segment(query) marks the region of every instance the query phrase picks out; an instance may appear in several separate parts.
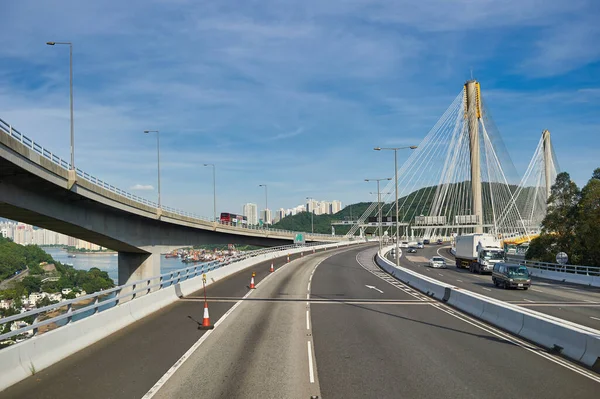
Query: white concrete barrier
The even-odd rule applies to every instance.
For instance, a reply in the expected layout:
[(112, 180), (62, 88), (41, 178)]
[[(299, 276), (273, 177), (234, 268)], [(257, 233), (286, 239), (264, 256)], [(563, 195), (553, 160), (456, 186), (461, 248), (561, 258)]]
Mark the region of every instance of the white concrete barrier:
[(583, 285), (596, 287), (600, 287), (600, 276), (591, 276), (580, 274), (562, 272), (540, 269), (527, 265), (528, 270), (532, 276), (536, 277), (565, 282)]
[(600, 331), (528, 309), (497, 300), (466, 290), (443, 283), (428, 276), (424, 276), (402, 267), (397, 267), (391, 262), (386, 259), (385, 255), (392, 247), (385, 247), (377, 254), (376, 261), (379, 266), (398, 279), (424, 292), (439, 293), (445, 290), (444, 298), (448, 304), (464, 312), (514, 334), (520, 336), (552, 351), (557, 351), (563, 355), (588, 366), (596, 371), (600, 371)]
[[(59, 361), (125, 327), (178, 300), (178, 290), (185, 295), (189, 295), (202, 287), (202, 280), (199, 276), (185, 281), (123, 303), (93, 315), (40, 335), (31, 338), (0, 350), (0, 391)], [(233, 274), (267, 260), (283, 257), (303, 252), (307, 255), (312, 254), (312, 247), (306, 248), (296, 248), (257, 256), (216, 269), (207, 273), (207, 285), (211, 284)], [(314, 247), (318, 250), (341, 248), (352, 245), (363, 243), (364, 241), (326, 244)]]

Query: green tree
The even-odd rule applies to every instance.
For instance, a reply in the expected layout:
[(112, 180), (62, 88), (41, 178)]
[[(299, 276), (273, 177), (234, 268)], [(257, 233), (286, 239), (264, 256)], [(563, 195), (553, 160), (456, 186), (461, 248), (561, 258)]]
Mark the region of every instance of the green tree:
[(596, 168), (593, 173), (592, 175), (592, 179), (600, 180), (600, 168)]
[(582, 249), (580, 256), (582, 264), (593, 266), (600, 266), (600, 171), (600, 167), (594, 171), (593, 176), (582, 190), (578, 208), (576, 236)]
[(39, 277), (29, 276), (25, 276), (21, 282), (28, 293), (36, 292), (40, 292), (41, 286), (42, 285), (41, 280)]

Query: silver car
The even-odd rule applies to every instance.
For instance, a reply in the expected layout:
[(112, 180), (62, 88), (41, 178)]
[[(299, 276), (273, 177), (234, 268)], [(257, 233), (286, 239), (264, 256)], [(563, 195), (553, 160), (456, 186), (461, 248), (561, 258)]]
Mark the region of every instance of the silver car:
[(429, 260), (429, 267), (436, 268), (446, 268), (446, 263), (443, 257), (435, 256)]

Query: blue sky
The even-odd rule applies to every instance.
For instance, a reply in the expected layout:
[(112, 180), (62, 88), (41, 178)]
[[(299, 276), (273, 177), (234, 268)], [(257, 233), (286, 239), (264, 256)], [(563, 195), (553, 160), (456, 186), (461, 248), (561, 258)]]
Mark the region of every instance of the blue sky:
[[(156, 184), (156, 140), (142, 133), (145, 128), (161, 130), (162, 203), (208, 216), (212, 214), (212, 173), (202, 163), (217, 163), (218, 211), (240, 212), (244, 202), (264, 203), (264, 190), (257, 185), (269, 184), (269, 207), (291, 207), (309, 197), (341, 200), (345, 204), (373, 199), (368, 193), (375, 190), (362, 179), (394, 174), (392, 154), (371, 151), (374, 146), (418, 144), (460, 91), (471, 70), (482, 85), (483, 94), (519, 173), (524, 172), (543, 129), (550, 129), (561, 168), (569, 172), (578, 184), (584, 184), (600, 161), (600, 3), (593, 0), (517, 0), (432, 0), (419, 2), (399, 0), (277, 1), (136, 0), (91, 2), (59, 0), (48, 2), (21, 0), (3, 4), (3, 33), (0, 38), (0, 117), (46, 147), (69, 159), (68, 47), (44, 45), (46, 41), (72, 41), (74, 45), (76, 160), (78, 167), (123, 189)], [(132, 190), (154, 200), (155, 190)]]

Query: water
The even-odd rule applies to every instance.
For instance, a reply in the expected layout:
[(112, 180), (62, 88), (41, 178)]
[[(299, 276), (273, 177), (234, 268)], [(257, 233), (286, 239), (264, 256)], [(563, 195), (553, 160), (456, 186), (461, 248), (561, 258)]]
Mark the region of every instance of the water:
[[(75, 258), (69, 258), (67, 251), (58, 247), (41, 247), (44, 251), (51, 255), (53, 259), (64, 264), (72, 264), (75, 269), (82, 270), (88, 270), (94, 266), (103, 271), (106, 271), (116, 284), (118, 284), (118, 256), (114, 254), (97, 253), (95, 254), (83, 254), (77, 253)], [(165, 258), (163, 254), (160, 261), (161, 274), (170, 272), (184, 268), (191, 265), (187, 265), (181, 262), (180, 258)]]

